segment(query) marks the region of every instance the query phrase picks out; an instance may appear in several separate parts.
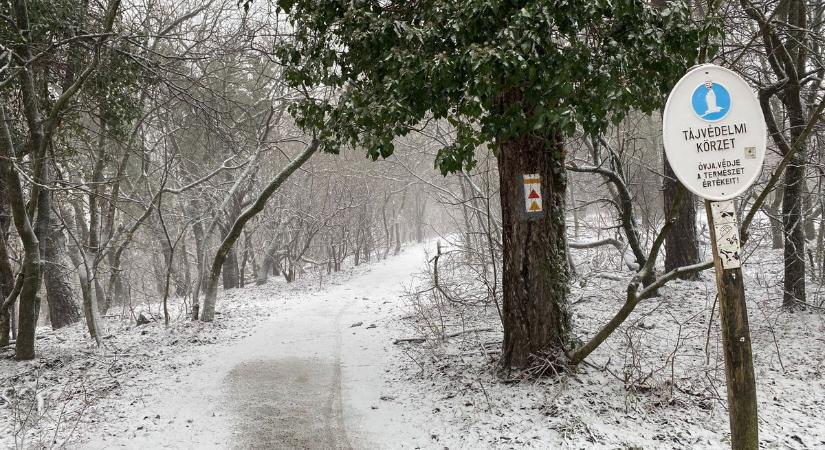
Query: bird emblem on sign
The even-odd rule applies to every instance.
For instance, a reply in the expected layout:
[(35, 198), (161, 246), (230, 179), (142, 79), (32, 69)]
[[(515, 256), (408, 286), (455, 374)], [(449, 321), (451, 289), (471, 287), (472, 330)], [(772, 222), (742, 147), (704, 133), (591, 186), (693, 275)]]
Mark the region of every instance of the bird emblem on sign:
[(700, 118), (708, 122), (715, 122), (721, 120), (728, 114), (731, 104), (731, 98), (727, 89), (720, 84), (713, 81), (708, 77), (703, 83), (696, 87), (692, 96), (692, 105), (694, 113)]

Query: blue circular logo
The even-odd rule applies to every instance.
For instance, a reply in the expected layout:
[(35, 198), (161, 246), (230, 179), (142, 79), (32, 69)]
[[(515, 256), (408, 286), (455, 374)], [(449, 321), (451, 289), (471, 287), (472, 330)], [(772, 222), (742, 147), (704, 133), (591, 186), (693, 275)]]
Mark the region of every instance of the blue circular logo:
[(694, 112), (699, 118), (708, 122), (715, 122), (724, 118), (730, 110), (731, 104), (731, 100), (729, 92), (720, 84), (707, 81), (696, 88), (693, 93), (692, 98), (692, 107)]

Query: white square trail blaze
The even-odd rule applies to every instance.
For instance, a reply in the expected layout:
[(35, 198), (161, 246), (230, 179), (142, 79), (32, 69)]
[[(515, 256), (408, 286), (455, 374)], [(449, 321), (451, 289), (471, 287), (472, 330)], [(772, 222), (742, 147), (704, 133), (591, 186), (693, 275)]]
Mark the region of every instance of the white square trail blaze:
[(540, 213), (543, 209), (540, 176), (539, 174), (523, 174), (524, 184), (525, 208), (527, 213)]

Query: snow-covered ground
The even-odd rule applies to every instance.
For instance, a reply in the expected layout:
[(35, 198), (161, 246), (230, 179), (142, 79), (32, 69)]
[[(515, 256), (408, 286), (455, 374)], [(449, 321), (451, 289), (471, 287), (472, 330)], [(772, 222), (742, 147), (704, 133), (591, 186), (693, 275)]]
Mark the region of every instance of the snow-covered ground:
[[(574, 372), (504, 384), (495, 371), (501, 335), (496, 309), (453, 308), (447, 303), (418, 301), (418, 319), (404, 321), (411, 335), (430, 336), (426, 342), (405, 344), (405, 350), (419, 362), (405, 366), (411, 382), (404, 394), (433, 409), (427, 423), (434, 440), (431, 446), (458, 448), (600, 448), (689, 449), (730, 448), (726, 392), (718, 310), (713, 311), (716, 291), (712, 270), (697, 281), (674, 281), (660, 291), (661, 295), (641, 303), (627, 321)], [(764, 244), (748, 246), (745, 272), (759, 404), (760, 447), (772, 449), (804, 449), (825, 448), (825, 423), (822, 412), (825, 407), (825, 324), (822, 308), (823, 294), (819, 283), (810, 283), (809, 303), (820, 306), (796, 313), (781, 309), (781, 250), (772, 250)], [(622, 305), (627, 284), (631, 277), (614, 248), (573, 250), (578, 273), (570, 290), (575, 332), (582, 340), (591, 337)], [(446, 335), (473, 329), (441, 343), (432, 330), (444, 322)], [(413, 291), (421, 291), (430, 285), (423, 279)], [(451, 282), (443, 273), (441, 284)]]
[(125, 326), (114, 330), (100, 350), (87, 343), (80, 326), (54, 334), (41, 328), (43, 337), (38, 341), (39, 360), (21, 363), (6, 359), (0, 361), (0, 380), (10, 398), (41, 399), (31, 410), (19, 403), (30, 416), (5, 414), (13, 409), (4, 404), (0, 433), (0, 447), (139, 448), (348, 448), (389, 448), (402, 441), (412, 445), (423, 435), (415, 423), (420, 413), (403, 409), (395, 395), (393, 330), (405, 281), (425, 264), (422, 246), (406, 248), (401, 255), (329, 276), (313, 274), (291, 284), (280, 282), (230, 291), (219, 299), (217, 320), (212, 324), (193, 323), (181, 318), (166, 329), (161, 321), (139, 327)]
[[(179, 317), (166, 329), (161, 320), (144, 326), (110, 324), (110, 335), (101, 349), (89, 344), (80, 326), (55, 333), (44, 329), (38, 342), (39, 360), (23, 363), (0, 359), (0, 386), (5, 397), (22, 408), (0, 405), (0, 447), (5, 448), (434, 448), (724, 448), (728, 445), (723, 362), (719, 347), (718, 315), (710, 317), (716, 292), (710, 272), (697, 282), (675, 282), (662, 290), (662, 296), (642, 303), (626, 324), (577, 371), (534, 380), (502, 382), (495, 372), (500, 329), (494, 307), (465, 309), (411, 303), (406, 293), (424, 285), (416, 275), (426, 268), (426, 250), (433, 251), (434, 243), (406, 247), (400, 255), (328, 276), (315, 274), (289, 284), (276, 280), (266, 285), (232, 290), (219, 298), (217, 320), (212, 324), (194, 323)], [(746, 262), (749, 301), (760, 404), (760, 436), (764, 448), (825, 448), (825, 366), (825, 325), (821, 311), (789, 313), (779, 308), (776, 281), (781, 272), (776, 251), (759, 250)], [(575, 252), (579, 275), (572, 290), (576, 334), (585, 338), (619, 308), (629, 273), (603, 255), (609, 248)], [(442, 342), (427, 331), (436, 326), (428, 318), (459, 334)], [(399, 338), (426, 338), (422, 341), (394, 343)]]

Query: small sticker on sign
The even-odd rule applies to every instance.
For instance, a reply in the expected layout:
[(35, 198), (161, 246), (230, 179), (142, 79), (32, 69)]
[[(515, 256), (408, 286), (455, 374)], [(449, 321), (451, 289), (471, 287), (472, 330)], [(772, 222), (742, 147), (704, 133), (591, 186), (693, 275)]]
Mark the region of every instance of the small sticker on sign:
[(540, 213), (543, 211), (541, 187), (540, 178), (540, 174), (525, 174), (523, 176), (525, 203), (525, 209), (528, 214)]
[(735, 209), (733, 201), (711, 202), (711, 210), (714, 226), (717, 250), (721, 263), (723, 269), (732, 269), (741, 267), (741, 248), (739, 238), (739, 232)]

